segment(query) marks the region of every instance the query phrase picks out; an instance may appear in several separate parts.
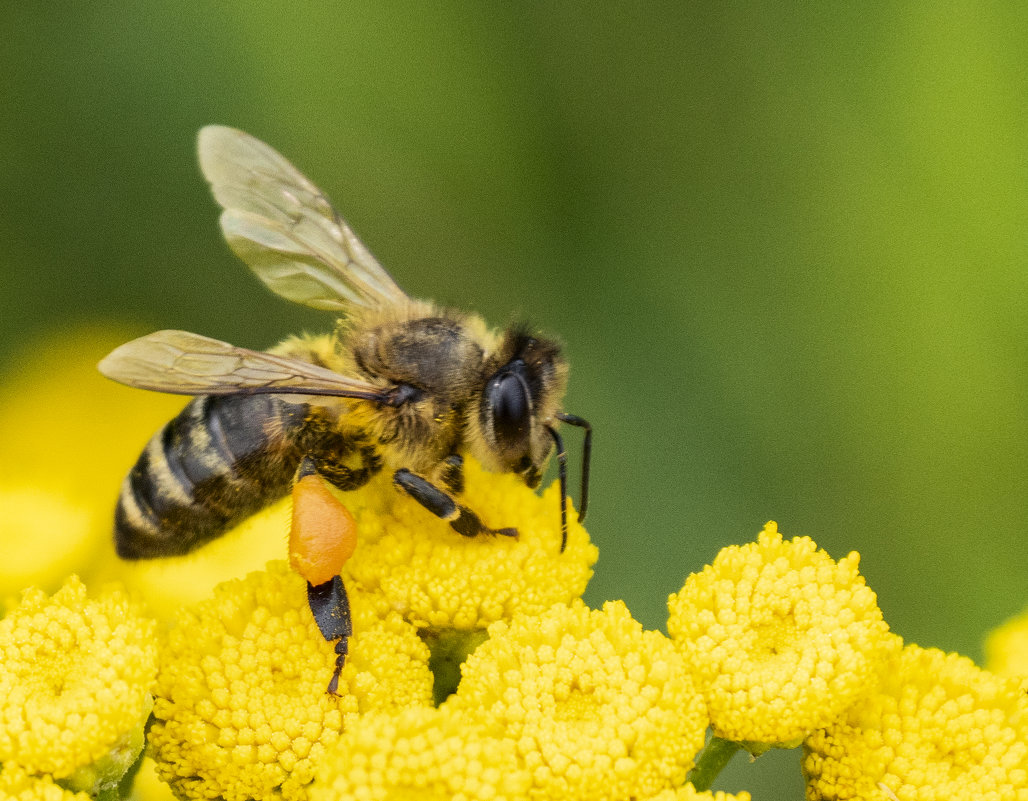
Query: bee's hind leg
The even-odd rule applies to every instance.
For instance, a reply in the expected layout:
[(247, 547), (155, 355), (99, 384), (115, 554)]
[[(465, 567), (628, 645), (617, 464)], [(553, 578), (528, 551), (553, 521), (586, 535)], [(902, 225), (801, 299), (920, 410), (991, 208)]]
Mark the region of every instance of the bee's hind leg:
[(463, 536), (474, 537), (483, 534), (489, 534), (512, 537), (517, 537), (517, 530), (513, 528), (492, 529), (484, 525), (476, 513), (467, 507), (458, 503), (448, 493), (423, 478), (402, 467), (394, 473), (393, 480), (395, 485), (404, 491), (430, 512), (449, 523), (452, 528)]
[(348, 640), (352, 633), (352, 623), (349, 602), (341, 577), (337, 575), (328, 581), (318, 585), (313, 585), (308, 582), (308, 600), (311, 611), (321, 633), (327, 641), (337, 640), (335, 650), (337, 655), (335, 667), (326, 691), (334, 695), (338, 694), (338, 682), (348, 651)]
[(306, 455), (301, 462), (293, 488), (293, 513), (290, 531), (290, 560), (294, 569), (307, 580), (309, 608), (322, 636), (329, 642), (335, 640), (336, 664), (326, 691), (337, 695), (339, 678), (348, 653), (348, 640), (353, 630), (348, 596), (339, 573), (356, 546), (356, 524), (351, 514), (328, 490), (314, 460)]

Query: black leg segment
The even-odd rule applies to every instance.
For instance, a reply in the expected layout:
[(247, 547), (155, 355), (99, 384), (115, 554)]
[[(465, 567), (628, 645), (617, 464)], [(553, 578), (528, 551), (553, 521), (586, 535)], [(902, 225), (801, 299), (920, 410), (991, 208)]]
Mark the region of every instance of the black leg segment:
[(563, 553), (566, 547), (567, 535), (567, 454), (562, 439), (556, 429), (547, 424), (546, 429), (554, 440), (558, 465), (558, 472), (560, 491), (561, 530), (562, 534), (560, 553)]
[(404, 468), (394, 472), (394, 484), (404, 491), (431, 513), (448, 522), (453, 529), (463, 536), (470, 537), (486, 534), (517, 537), (517, 530), (513, 528), (492, 529), (484, 525), (476, 513), (457, 502), (444, 491), (422, 477)]
[(578, 520), (583, 523), (588, 506), (588, 494), (592, 440), (592, 427), (587, 421), (577, 416), (559, 412), (556, 416), (561, 422), (584, 429), (585, 433), (583, 445), (583, 452), (580, 497)]
[(329, 581), (319, 585), (308, 584), (308, 600), (311, 611), (321, 633), (327, 641), (338, 640), (335, 647), (337, 656), (335, 668), (326, 691), (337, 695), (339, 677), (348, 652), (348, 640), (352, 633), (352, 622), (348, 598), (341, 577), (336, 576)]

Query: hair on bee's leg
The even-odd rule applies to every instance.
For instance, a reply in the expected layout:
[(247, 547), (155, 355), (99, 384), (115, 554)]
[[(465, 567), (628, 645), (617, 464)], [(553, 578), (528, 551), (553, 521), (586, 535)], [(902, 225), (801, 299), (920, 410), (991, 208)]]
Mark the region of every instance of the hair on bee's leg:
[(337, 640), (335, 650), (337, 656), (334, 670), (326, 691), (334, 695), (338, 694), (338, 681), (348, 653), (348, 640), (352, 633), (352, 621), (348, 598), (341, 578), (338, 575), (328, 581), (318, 585), (313, 585), (308, 582), (308, 600), (311, 611), (321, 633), (327, 641)]
[(442, 482), (451, 493), (456, 494), (461, 494), (464, 490), (463, 457), (458, 454), (450, 454), (443, 462)]
[(453, 529), (463, 536), (470, 537), (486, 534), (514, 537), (518, 536), (517, 530), (513, 528), (492, 529), (484, 525), (476, 513), (467, 507), (457, 503), (450, 495), (427, 480), (402, 467), (394, 473), (393, 480), (395, 485), (404, 491), (431, 513), (450, 524)]

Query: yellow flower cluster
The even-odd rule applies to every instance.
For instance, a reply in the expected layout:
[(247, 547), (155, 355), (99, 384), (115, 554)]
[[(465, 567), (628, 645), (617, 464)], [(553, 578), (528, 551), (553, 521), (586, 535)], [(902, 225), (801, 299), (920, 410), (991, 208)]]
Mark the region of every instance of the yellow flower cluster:
[(513, 474), (489, 474), (471, 459), (466, 461), (464, 502), (472, 509), (481, 510), (488, 526), (517, 528), (518, 538), (480, 536), (471, 538), (457, 536), (449, 525), (393, 489), (389, 476), (381, 476), (363, 489), (342, 496), (356, 519), (359, 536), (357, 550), (342, 572), (347, 586), (358, 585), (420, 628), (483, 629), (491, 623), (518, 614), (533, 614), (582, 595), (599, 553), (571, 510), (568, 516), (567, 550), (560, 554), (561, 538), (558, 485), (552, 485), (540, 497)]
[(804, 743), (804, 769), (810, 801), (860, 799), (874, 801), (949, 801), (954, 798), (981, 801), (1025, 801), (1028, 797), (1028, 698), (1014, 679), (1002, 678), (980, 669), (965, 657), (909, 644), (882, 668), (880, 685), (875, 693), (859, 702), (825, 729), (810, 736)]
[(347, 729), (322, 760), (310, 793), (310, 801), (335, 801), (340, 798), (361, 801), (392, 801), (402, 799), (422, 801), (499, 801), (525, 798), (531, 783), (530, 775), (518, 763), (512, 741), (492, 734), (482, 715), (457, 709), (453, 704), (445, 703), (439, 708), (410, 708), (394, 714), (374, 713), (363, 716)]
[(153, 623), (141, 617), (122, 592), (111, 587), (94, 599), (88, 598), (85, 586), (73, 576), (52, 598), (35, 589), (26, 590), (21, 601), (0, 622), (0, 757), (6, 770), (22, 769), (27, 775), (56, 777), (73, 788), (95, 791), (119, 779), (134, 762), (143, 744), (143, 727), (152, 705), (149, 691), (154, 680), (157, 658)]
[(488, 716), (507, 736), (521, 763), (534, 778), (528, 798), (625, 799), (681, 784), (704, 740), (707, 718), (704, 704), (671, 641), (658, 632), (643, 631), (622, 602), (609, 602), (599, 612), (577, 601), (569, 606), (559, 604), (540, 616), (523, 616), (491, 625), (488, 639), (464, 662), (462, 683), (449, 703), (468, 711), (476, 710)]
[(673, 646), (661, 633), (643, 631), (621, 602), (608, 603), (598, 612), (577, 601), (570, 605), (558, 604), (540, 615), (522, 615), (490, 625), (488, 638), (464, 663), (458, 691), (440, 706), (364, 716), (353, 722), (323, 759), (310, 795), (313, 801), (348, 798), (376, 801), (399, 798), (440, 799), (542, 799), (626, 801), (681, 786), (697, 752), (702, 748), (707, 721), (703, 703)]
[[(414, 626), (475, 631), (518, 610), (534, 611), (578, 595), (589, 578), (597, 552), (578, 522), (571, 522), (568, 548), (561, 554), (559, 504), (553, 490), (540, 498), (513, 477), (489, 475), (470, 460), (466, 469), (466, 502), (519, 529), (519, 540), (459, 537), (450, 527), (395, 491), (388, 480), (379, 480), (343, 497), (361, 532), (358, 547), (343, 573), (353, 612), (354, 631), (337, 701), (323, 695), (335, 658), (333, 644), (324, 642), (307, 609), (305, 583), (281, 565), (269, 565), (269, 572), (219, 586), (212, 603), (204, 603), (173, 630), (162, 664), (151, 741), (160, 773), (184, 797), (303, 798), (318, 756), (352, 723), (356, 713), (431, 703), (432, 680), (427, 651)], [(286, 530), (289, 501), (271, 506), (243, 525)], [(284, 720), (292, 720), (287, 730), (317, 728), (317, 738), (303, 737), (299, 756), (290, 738), (280, 734)], [(282, 688), (274, 694), (262, 690), (271, 670)], [(244, 732), (229, 711), (246, 711)], [(217, 731), (216, 744), (197, 733)]]
[(428, 651), (413, 627), (394, 613), (379, 618), (360, 593), (349, 592), (354, 629), (336, 697), (325, 691), (335, 663), (334, 643), (325, 642), (306, 607), (306, 583), (282, 562), (269, 563), (267, 571), (218, 585), (213, 598), (184, 614), (162, 651), (150, 741), (159, 774), (181, 798), (268, 799), (303, 799), (320, 755), (336, 740), (349, 719), (373, 710), (392, 710), (431, 703), (432, 678), (428, 668)]
[[(42, 590), (28, 590), (0, 622), (0, 800), (65, 801), (119, 797), (117, 783), (139, 754), (148, 715), (148, 753), (132, 790), (131, 801), (180, 799), (358, 801), (544, 801), (749, 801), (749, 795), (695, 790), (707, 786), (740, 744), (754, 753), (804, 740), (808, 798), (885, 801), (957, 798), (1028, 800), (1028, 613), (996, 630), (987, 643), (990, 667), (1017, 678), (1001, 679), (964, 659), (910, 646), (891, 633), (859, 571), (857, 553), (835, 562), (806, 537), (785, 541), (770, 522), (755, 543), (727, 548), (669, 599), (668, 636), (643, 630), (620, 601), (592, 611), (580, 601), (598, 552), (571, 513), (567, 550), (562, 552), (557, 486), (538, 496), (513, 475), (490, 475), (468, 459), (463, 500), (492, 527), (517, 527), (519, 538), (463, 537), (393, 487), (385, 474), (341, 498), (357, 520), (358, 546), (343, 572), (355, 627), (336, 697), (325, 692), (338, 656), (310, 616), (305, 582), (279, 561), (286, 553), (291, 499), (280, 500), (192, 555), (126, 564), (114, 559), (109, 525), (118, 485), (146, 440), (183, 401), (117, 387), (94, 374), (94, 361), (122, 335), (73, 335), (19, 382), (0, 388), (0, 602), (33, 582), (53, 592), (70, 572), (122, 579), (165, 624), (158, 665), (156, 628), (116, 589), (91, 598), (74, 578), (49, 599)], [(716, 737), (703, 749), (708, 724)]]
[(1000, 675), (1020, 677), (1028, 679), (1028, 610), (1025, 611), (1007, 621), (990, 633), (985, 642), (986, 668)]
[(7, 801), (92, 801), (92, 796), (86, 793), (68, 790), (55, 783), (51, 776), (45, 775), (33, 775), (18, 766), (10, 763), (0, 767), (0, 799)]
[(713, 731), (726, 740), (748, 743), (757, 752), (761, 745), (796, 744), (807, 734), (830, 723), (872, 686), (877, 666), (900, 645), (883, 620), (874, 595), (858, 571), (859, 554), (853, 553), (836, 563), (807, 537), (785, 541), (772, 521), (761, 532), (756, 543), (724, 548), (709, 567), (688, 577), (682, 590), (669, 598), (668, 632), (681, 650), (707, 702)]

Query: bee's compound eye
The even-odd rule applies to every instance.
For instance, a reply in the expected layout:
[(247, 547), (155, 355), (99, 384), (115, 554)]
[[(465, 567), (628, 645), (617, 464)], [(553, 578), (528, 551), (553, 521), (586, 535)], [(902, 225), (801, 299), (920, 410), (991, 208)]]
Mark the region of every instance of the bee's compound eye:
[(522, 376), (515, 372), (507, 372), (493, 379), (490, 386), (489, 401), (492, 416), (493, 430), (497, 446), (510, 457), (520, 456), (526, 451), (530, 429), (530, 416), (531, 410), (527, 387)]

